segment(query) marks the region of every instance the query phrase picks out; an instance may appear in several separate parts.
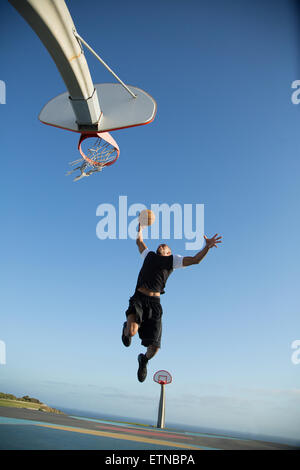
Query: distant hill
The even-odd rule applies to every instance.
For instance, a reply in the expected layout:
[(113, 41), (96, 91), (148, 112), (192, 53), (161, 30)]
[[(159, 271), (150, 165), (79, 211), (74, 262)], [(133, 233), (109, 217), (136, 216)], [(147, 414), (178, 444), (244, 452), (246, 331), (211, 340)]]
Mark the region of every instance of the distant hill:
[(52, 408), (36, 399), (27, 395), (19, 398), (11, 394), (7, 394), (0, 391), (0, 406), (5, 406), (23, 408), (27, 408), (41, 411), (54, 413), (59, 414), (64, 414), (62, 411)]

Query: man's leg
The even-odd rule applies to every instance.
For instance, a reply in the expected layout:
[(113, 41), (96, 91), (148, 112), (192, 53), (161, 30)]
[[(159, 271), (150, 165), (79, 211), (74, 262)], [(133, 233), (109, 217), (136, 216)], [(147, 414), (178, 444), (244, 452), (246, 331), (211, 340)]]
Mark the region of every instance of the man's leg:
[(135, 314), (129, 314), (127, 317), (127, 324), (124, 333), (127, 336), (133, 337), (137, 332), (139, 327), (139, 325), (136, 321), (136, 317)]
[(152, 359), (155, 356), (159, 350), (159, 348), (158, 347), (154, 345), (152, 345), (148, 346), (148, 347), (145, 355), (148, 360)]
[(159, 349), (161, 344), (162, 328), (162, 308), (160, 302), (156, 300), (155, 301), (151, 300), (150, 306), (148, 306), (149, 310), (147, 315), (148, 319), (144, 322), (139, 332), (142, 339), (142, 344), (148, 348), (145, 354), (140, 354), (138, 357), (139, 366), (138, 371), (138, 379), (141, 383), (146, 379), (147, 373), (147, 365), (148, 361), (154, 357), (157, 353)]
[(131, 343), (131, 338), (137, 333), (139, 326), (140, 325), (136, 322), (136, 318), (135, 314), (129, 314), (127, 317), (127, 322), (124, 323), (122, 333), (122, 340), (123, 344), (127, 347), (129, 347)]
[(147, 365), (148, 361), (154, 357), (160, 348), (155, 345), (149, 345), (147, 348), (146, 354), (140, 354), (138, 357), (139, 366), (137, 376), (138, 374), (138, 379), (141, 383), (142, 382), (146, 379), (147, 375)]

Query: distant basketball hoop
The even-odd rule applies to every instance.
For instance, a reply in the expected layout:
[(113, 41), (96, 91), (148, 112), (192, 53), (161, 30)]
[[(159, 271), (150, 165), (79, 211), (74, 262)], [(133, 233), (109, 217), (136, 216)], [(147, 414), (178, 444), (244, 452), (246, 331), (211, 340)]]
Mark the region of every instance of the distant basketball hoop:
[(170, 384), (172, 381), (172, 377), (170, 373), (164, 370), (160, 370), (155, 373), (153, 377), (153, 380), (161, 385), (161, 389), (159, 405), (158, 416), (157, 427), (160, 428), (164, 428), (165, 424), (165, 392), (164, 387), (166, 384)]

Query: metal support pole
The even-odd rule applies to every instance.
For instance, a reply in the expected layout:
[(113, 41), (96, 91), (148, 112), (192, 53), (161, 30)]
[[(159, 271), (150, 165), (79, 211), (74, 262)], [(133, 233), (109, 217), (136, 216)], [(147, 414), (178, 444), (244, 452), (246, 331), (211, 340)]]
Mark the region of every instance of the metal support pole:
[(165, 424), (165, 392), (164, 388), (165, 384), (163, 383), (161, 383), (161, 390), (158, 415), (157, 427), (160, 428), (164, 428)]
[(115, 73), (105, 62), (89, 45), (75, 30), (73, 30), (74, 34), (74, 35), (77, 39), (78, 40), (85, 45), (90, 52), (99, 60), (102, 64), (117, 80), (126, 90), (133, 98), (136, 98), (136, 96), (127, 86)]

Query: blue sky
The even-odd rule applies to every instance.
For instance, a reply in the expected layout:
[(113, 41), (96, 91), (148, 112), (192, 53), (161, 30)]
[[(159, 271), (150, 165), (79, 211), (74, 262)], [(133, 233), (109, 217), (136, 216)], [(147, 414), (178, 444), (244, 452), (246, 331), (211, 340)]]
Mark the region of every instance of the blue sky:
[[(171, 1), (98, 3), (86, 0), (84, 13), (80, 0), (74, 0), (68, 5), (78, 31), (126, 83), (143, 88), (157, 100), (157, 117), (151, 125), (113, 132), (121, 151), (118, 163), (100, 173), (77, 183), (65, 175), (70, 161), (77, 159), (77, 134), (43, 125), (37, 120), (41, 107), (66, 88), (50, 56), (33, 31), (9, 4), (1, 4), (1, 79), (6, 84), (6, 104), (0, 104), (2, 162), (1, 167), (1, 310), (0, 339), (6, 343), (6, 365), (0, 365), (0, 390), (20, 395), (29, 394), (53, 405), (156, 420), (160, 388), (151, 380), (155, 370), (168, 369), (174, 378), (167, 390), (166, 421), (300, 439), (300, 366), (291, 362), (293, 340), (300, 339), (299, 304), (299, 234), (300, 107), (291, 103), (292, 82), (300, 78), (299, 32), (294, 2), (270, 1)], [(149, 364), (148, 380), (141, 385), (136, 379), (137, 355), (143, 350), (137, 337), (128, 351), (119, 340), (129, 298), (133, 292), (141, 263), (134, 240), (98, 240), (96, 208), (104, 202), (118, 207), (119, 195), (126, 195), (129, 204), (205, 204), (205, 233), (210, 236), (217, 232), (223, 235), (223, 245), (209, 253), (201, 264), (171, 274), (162, 301), (164, 314), (162, 350)], [(115, 81), (87, 50), (86, 55), (94, 83)], [(174, 253), (185, 254), (185, 239), (168, 241)], [(154, 249), (159, 242), (148, 240), (148, 247)]]

